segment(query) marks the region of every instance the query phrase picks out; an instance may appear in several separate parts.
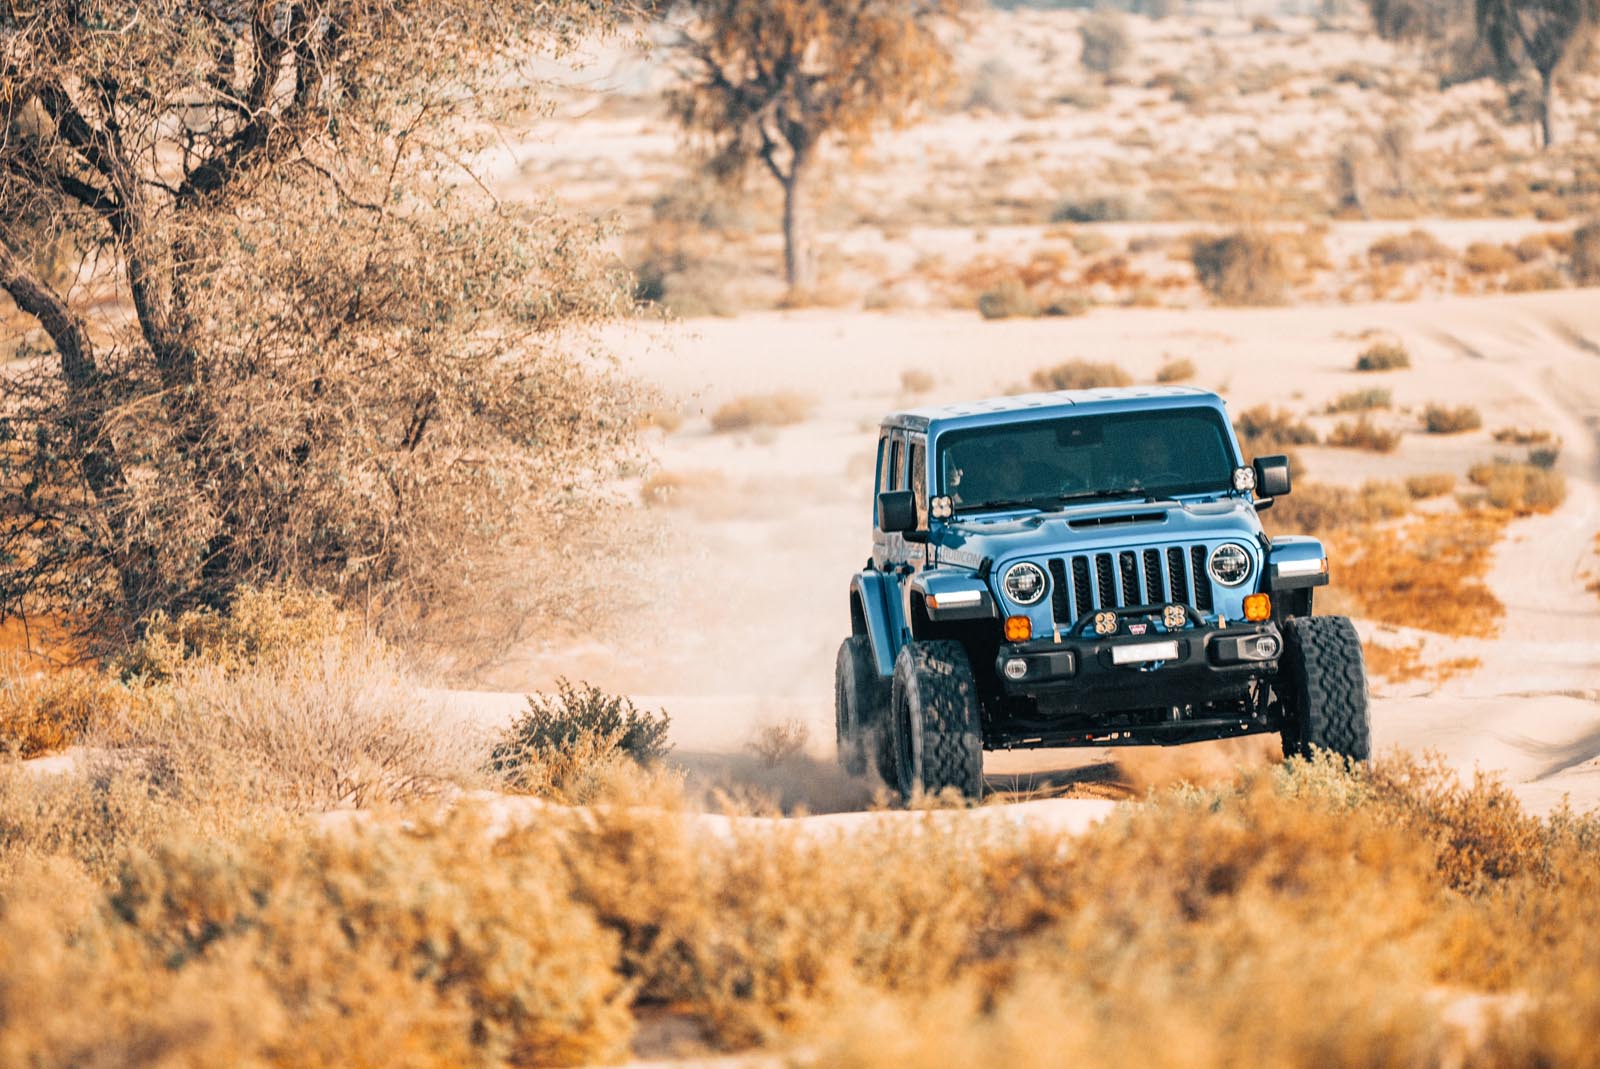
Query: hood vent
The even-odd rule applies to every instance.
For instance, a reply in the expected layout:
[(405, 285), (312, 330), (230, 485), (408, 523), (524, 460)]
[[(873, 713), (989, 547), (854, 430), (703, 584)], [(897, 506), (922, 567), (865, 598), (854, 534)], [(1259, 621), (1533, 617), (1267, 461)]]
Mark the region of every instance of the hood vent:
[(1074, 529), (1093, 528), (1113, 525), (1158, 522), (1164, 521), (1168, 515), (1166, 511), (1156, 511), (1152, 512), (1128, 513), (1089, 517), (1069, 520), (1069, 527)]

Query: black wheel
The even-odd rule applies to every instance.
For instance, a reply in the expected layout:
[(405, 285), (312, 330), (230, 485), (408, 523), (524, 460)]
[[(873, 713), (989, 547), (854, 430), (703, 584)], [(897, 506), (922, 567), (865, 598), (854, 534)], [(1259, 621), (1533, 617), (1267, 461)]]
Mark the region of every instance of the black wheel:
[(1314, 749), (1324, 749), (1362, 763), (1370, 759), (1370, 721), (1367, 683), (1359, 638), (1349, 619), (1341, 616), (1291, 617), (1284, 624), (1285, 650), (1277, 688), (1285, 719), (1282, 735), (1285, 757), (1310, 756)]
[(886, 714), (889, 702), (889, 686), (877, 673), (875, 660), (867, 636), (853, 635), (841, 643), (836, 660), (836, 730), (838, 761), (850, 775), (865, 775), (870, 760), (880, 775), (885, 775), (888, 766), (884, 736)]
[(895, 776), (888, 781), (908, 800), (919, 792), (936, 793), (952, 787), (973, 800), (981, 796), (983, 786), (980, 705), (973, 673), (965, 648), (955, 641), (909, 642), (898, 654), (892, 680), (890, 722)]

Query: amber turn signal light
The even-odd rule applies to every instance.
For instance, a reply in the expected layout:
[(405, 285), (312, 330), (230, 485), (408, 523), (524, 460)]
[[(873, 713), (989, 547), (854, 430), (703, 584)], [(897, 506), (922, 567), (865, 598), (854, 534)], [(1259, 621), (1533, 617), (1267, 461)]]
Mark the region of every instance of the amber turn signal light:
[(1271, 603), (1270, 596), (1264, 593), (1250, 594), (1244, 600), (1244, 613), (1246, 621), (1255, 622), (1265, 621), (1271, 617)]
[(1032, 638), (1031, 623), (1029, 617), (1022, 615), (1014, 615), (1006, 618), (1004, 626), (1005, 639), (1010, 642), (1022, 642), (1027, 641)]

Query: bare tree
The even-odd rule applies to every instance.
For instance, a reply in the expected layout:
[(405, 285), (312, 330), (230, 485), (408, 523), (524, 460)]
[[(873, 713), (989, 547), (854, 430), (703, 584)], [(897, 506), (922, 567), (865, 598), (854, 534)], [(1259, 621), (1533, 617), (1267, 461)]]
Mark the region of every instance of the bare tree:
[(686, 60), (683, 87), (672, 96), (675, 113), (688, 129), (709, 135), (714, 148), (712, 169), (723, 176), (736, 176), (758, 160), (784, 188), (785, 277), (792, 290), (814, 285), (809, 194), (819, 148), (830, 138), (849, 146), (865, 143), (879, 127), (907, 122), (917, 105), (948, 82), (952, 58), (941, 33), (960, 10), (963, 0), (686, 0), (682, 5), (683, 27), (675, 47)]
[[(224, 602), (241, 584), (293, 580), (362, 595), (413, 619), (435, 598), (483, 573), (488, 557), (599, 483), (629, 438), (628, 394), (593, 342), (592, 328), (612, 316), (622, 289), (597, 255), (598, 229), (548, 203), (502, 205), (476, 179), (469, 164), (498, 123), (537, 103), (517, 64), (566, 44), (601, 21), (589, 0), (506, 6), (486, 0), (0, 0), (0, 287), (47, 335), (55, 351), (0, 375), (0, 612), (62, 612), (105, 632), (151, 612)], [(35, 260), (40, 237), (67, 236), (88, 255), (83, 269), (52, 280)]]
[(1552, 115), (1556, 76), (1568, 59), (1583, 53), (1600, 21), (1600, 0), (1475, 0), (1475, 22), (1479, 36), (1508, 76), (1531, 67), (1538, 75), (1540, 87), (1537, 116), (1543, 148), (1553, 144)]

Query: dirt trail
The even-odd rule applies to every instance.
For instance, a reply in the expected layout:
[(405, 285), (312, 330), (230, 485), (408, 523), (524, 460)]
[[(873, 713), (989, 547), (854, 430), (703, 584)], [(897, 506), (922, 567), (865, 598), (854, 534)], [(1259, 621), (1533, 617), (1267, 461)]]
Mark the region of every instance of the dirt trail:
[[(1402, 420), (1428, 403), (1473, 404), (1484, 412), (1485, 430), (1452, 437), (1410, 433), (1394, 455), (1308, 446), (1301, 451), (1314, 480), (1347, 483), (1437, 470), (1463, 475), (1471, 464), (1520, 451), (1491, 441), (1490, 431), (1507, 426), (1550, 429), (1562, 437), (1568, 501), (1554, 514), (1514, 522), (1495, 558), (1488, 582), (1507, 607), (1500, 636), (1489, 642), (1428, 637), (1428, 657), (1478, 657), (1483, 667), (1440, 686), (1377, 686), (1374, 731), (1379, 745), (1438, 751), (1456, 768), (1499, 770), (1534, 808), (1547, 809), (1569, 790), (1580, 807), (1600, 806), (1600, 597), (1583, 589), (1600, 571), (1594, 541), (1600, 518), (1600, 293), (1569, 292), (1409, 303), (1251, 310), (1099, 309), (1076, 319), (985, 322), (970, 314), (770, 313), (690, 323), (672, 335), (638, 330), (617, 340), (638, 372), (684, 402), (685, 424), (660, 440), (658, 473), (685, 481), (670, 505), (656, 509), (669, 545), (638, 580), (646, 608), (615, 635), (548, 640), (490, 683), (513, 693), (472, 698), (478, 717), (504, 717), (521, 704), (514, 692), (546, 686), (558, 675), (583, 678), (672, 712), (679, 749), (712, 764), (739, 753), (763, 725), (796, 720), (808, 726), (817, 770), (832, 756), (832, 659), (845, 623), (845, 582), (865, 554), (874, 426), (883, 413), (906, 405), (999, 393), (1025, 382), (1032, 371), (1074, 357), (1115, 358), (1140, 382), (1171, 356), (1187, 356), (1199, 366), (1195, 384), (1221, 390), (1234, 411), (1264, 402), (1312, 413), (1338, 393), (1375, 384), (1391, 389)], [(1270, 759), (1271, 744), (1247, 740), (1236, 745), (1153, 751), (1066, 751), (991, 755), (985, 765), (996, 788), (1109, 796), (1177, 776), (1205, 775)], [(705, 417), (728, 398), (779, 390), (806, 393), (815, 404), (802, 424), (735, 434), (713, 434)], [(1399, 336), (1413, 351), (1413, 369), (1379, 377), (1354, 374), (1350, 365), (1373, 332)], [(903, 371), (931, 374), (933, 390), (913, 398), (900, 386)]]

